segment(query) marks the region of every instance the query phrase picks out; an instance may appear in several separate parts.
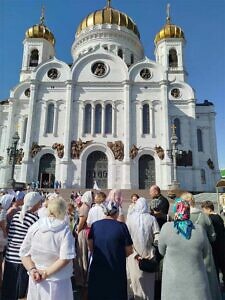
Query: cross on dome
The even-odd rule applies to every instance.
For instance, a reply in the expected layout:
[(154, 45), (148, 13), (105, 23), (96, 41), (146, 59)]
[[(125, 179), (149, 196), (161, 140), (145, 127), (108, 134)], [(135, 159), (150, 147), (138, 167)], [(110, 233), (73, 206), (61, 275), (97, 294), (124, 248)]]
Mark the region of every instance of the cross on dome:
[(45, 15), (44, 17), (45, 11), (44, 6), (42, 6), (41, 15), (40, 20), (40, 24), (43, 25), (44, 25)]
[(170, 19), (171, 21), (170, 14), (170, 3), (167, 4), (166, 12), (167, 16), (166, 19), (166, 23), (169, 24), (170, 24)]

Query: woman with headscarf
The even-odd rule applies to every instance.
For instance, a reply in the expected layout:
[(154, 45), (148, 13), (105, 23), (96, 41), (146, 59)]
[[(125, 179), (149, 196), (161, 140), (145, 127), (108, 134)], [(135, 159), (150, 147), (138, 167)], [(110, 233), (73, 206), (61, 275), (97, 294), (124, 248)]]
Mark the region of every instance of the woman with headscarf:
[(143, 258), (147, 258), (151, 259), (154, 255), (154, 251), (153, 242), (158, 239), (159, 227), (155, 217), (150, 214), (148, 205), (146, 199), (142, 198), (139, 198), (133, 207), (132, 212), (127, 220), (127, 225), (133, 241), (134, 249), (134, 253), (128, 257), (127, 264), (131, 282), (131, 286), (134, 296), (134, 300), (139, 299), (154, 300), (154, 295), (155, 273), (150, 273), (144, 272), (139, 269), (137, 258), (139, 255)]
[[(88, 262), (89, 258), (88, 253), (88, 248), (87, 239), (88, 231), (87, 222), (88, 213), (91, 207), (91, 205), (93, 201), (93, 194), (91, 191), (87, 191), (82, 195), (81, 200), (82, 204), (79, 208), (78, 210), (79, 220), (76, 231), (78, 235), (77, 240), (78, 241), (77, 246), (77, 257), (78, 265), (75, 264), (75, 277), (76, 285), (80, 287), (81, 287), (82, 299), (86, 300), (87, 296), (87, 280)], [(77, 271), (76, 267), (78, 267)]]
[(7, 243), (7, 221), (6, 219), (7, 215), (7, 211), (11, 205), (14, 198), (14, 195), (8, 194), (4, 194), (0, 199), (0, 288), (2, 285), (2, 270), (3, 256), (3, 252), (5, 247)]
[(107, 202), (116, 203), (117, 206), (118, 204), (119, 210), (118, 218), (117, 220), (121, 222), (125, 222), (124, 211), (123, 213), (122, 204), (123, 199), (121, 190), (119, 189), (112, 189), (109, 193), (106, 199)]
[(34, 213), (38, 210), (42, 199), (42, 196), (37, 192), (30, 192), (25, 195), (24, 200), (24, 204), (22, 207), (21, 211), (19, 211), (14, 215), (10, 224), (8, 235), (8, 242), (6, 250), (5, 259), (5, 264), (3, 277), (2, 294), (2, 299), (7, 300), (16, 300), (25, 297), (27, 292), (28, 280), (28, 275), (26, 270), (23, 266), (20, 257), (19, 253), (21, 245), (30, 226), (38, 220), (38, 216)]
[(89, 248), (92, 255), (92, 261), (90, 266), (90, 270), (88, 284), (88, 300), (127, 300), (127, 286), (126, 263), (126, 258), (133, 252), (132, 247), (132, 241), (127, 227), (125, 223), (119, 222), (117, 220), (119, 212), (119, 207), (117, 203), (109, 202), (105, 202), (104, 212), (106, 216), (104, 219), (97, 221), (92, 224), (88, 239)]
[(74, 239), (72, 235), (68, 224), (65, 219), (67, 204), (63, 198), (58, 195), (53, 195), (49, 197), (48, 206), (48, 216), (40, 218), (37, 222), (30, 227), (20, 249), (20, 255), (23, 263), (29, 274), (29, 283), (27, 300), (37, 300), (42, 299), (53, 300), (60, 299), (73, 300), (73, 295), (71, 282), (71, 278), (73, 270), (73, 265), (72, 260), (75, 256)]
[[(188, 202), (190, 206), (190, 220), (195, 224), (197, 224), (201, 226), (204, 230), (206, 234), (211, 245), (215, 242), (216, 238), (216, 235), (214, 227), (211, 220), (207, 214), (206, 214), (198, 208), (196, 206), (195, 200), (193, 195), (188, 192), (186, 192), (181, 194), (180, 198)], [(216, 269), (213, 257), (212, 249), (210, 246), (208, 253), (209, 254), (205, 257), (204, 262), (206, 267), (212, 298), (214, 300), (220, 299), (218, 293), (219, 295), (219, 284), (218, 279), (216, 276)]]
[[(210, 291), (206, 268), (204, 264), (204, 260), (208, 253), (210, 246), (208, 239), (205, 232), (201, 226), (197, 224), (193, 224), (190, 218), (190, 208), (189, 203), (181, 199), (176, 199), (174, 207), (175, 216), (174, 217), (174, 222), (168, 222), (164, 224), (160, 232), (159, 245), (159, 251), (164, 257), (162, 279), (162, 289), (161, 300), (173, 300), (177, 299), (188, 300), (212, 300), (213, 296)], [(221, 295), (218, 294), (217, 300), (221, 300)]]

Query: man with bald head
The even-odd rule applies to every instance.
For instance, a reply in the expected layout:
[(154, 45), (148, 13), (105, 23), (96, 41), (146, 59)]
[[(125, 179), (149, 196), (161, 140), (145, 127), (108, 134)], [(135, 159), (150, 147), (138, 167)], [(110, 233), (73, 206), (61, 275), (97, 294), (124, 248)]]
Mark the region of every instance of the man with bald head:
[(151, 212), (156, 218), (160, 227), (161, 228), (163, 224), (167, 221), (167, 217), (169, 209), (169, 203), (168, 199), (164, 197), (161, 193), (160, 187), (156, 185), (152, 185), (154, 186), (151, 186), (149, 192), (151, 199), (150, 206), (151, 208)]

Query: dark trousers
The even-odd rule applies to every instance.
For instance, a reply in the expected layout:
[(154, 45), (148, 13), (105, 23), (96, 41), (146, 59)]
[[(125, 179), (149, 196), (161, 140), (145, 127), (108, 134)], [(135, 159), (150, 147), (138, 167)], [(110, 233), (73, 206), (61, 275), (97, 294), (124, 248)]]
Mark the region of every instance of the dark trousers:
[(28, 285), (29, 277), (26, 270), (22, 264), (13, 263), (5, 261), (5, 262), (2, 287), (2, 298), (0, 299), (9, 300), (16, 300), (19, 298), (24, 298), (26, 297)]

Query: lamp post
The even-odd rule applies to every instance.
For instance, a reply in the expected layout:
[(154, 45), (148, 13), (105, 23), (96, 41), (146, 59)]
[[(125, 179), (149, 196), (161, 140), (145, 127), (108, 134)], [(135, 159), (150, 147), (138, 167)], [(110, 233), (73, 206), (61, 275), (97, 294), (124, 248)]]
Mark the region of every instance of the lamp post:
[(7, 152), (9, 159), (9, 163), (13, 164), (12, 165), (11, 171), (11, 175), (9, 181), (8, 180), (8, 185), (13, 188), (15, 187), (15, 183), (14, 174), (15, 169), (16, 159), (18, 156), (20, 150), (17, 149), (18, 142), (20, 138), (19, 137), (18, 132), (15, 132), (15, 133), (12, 138), (12, 146), (8, 148), (7, 147)]
[(182, 155), (183, 151), (178, 149), (177, 146), (178, 137), (176, 135), (176, 131), (175, 133), (176, 126), (173, 124), (171, 128), (172, 128), (171, 144), (171, 149), (167, 150), (168, 156), (172, 159), (173, 167), (173, 171), (172, 182), (170, 186), (171, 191), (172, 190), (175, 190), (179, 188), (179, 183), (177, 180), (177, 157), (178, 155)]

